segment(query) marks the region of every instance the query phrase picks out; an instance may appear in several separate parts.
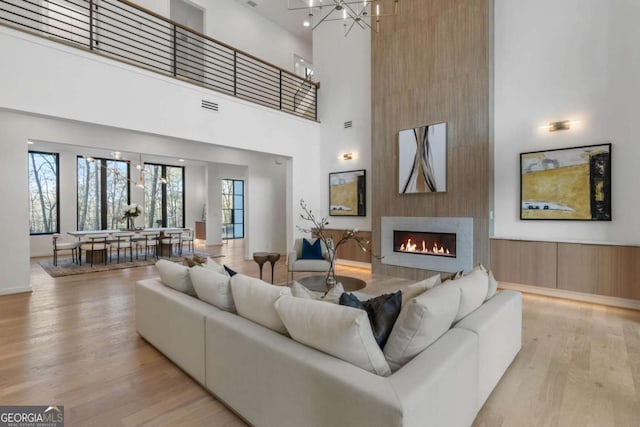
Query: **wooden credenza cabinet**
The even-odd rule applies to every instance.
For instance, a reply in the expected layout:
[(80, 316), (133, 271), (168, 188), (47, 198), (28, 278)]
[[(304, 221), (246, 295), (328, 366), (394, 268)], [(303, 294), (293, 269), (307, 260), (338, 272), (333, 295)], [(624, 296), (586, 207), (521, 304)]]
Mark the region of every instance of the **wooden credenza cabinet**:
[[(371, 254), (369, 251), (365, 252), (361, 250), (355, 241), (349, 240), (339, 247), (336, 256), (338, 259), (366, 263), (371, 263)], [(334, 242), (339, 241), (345, 230), (339, 229), (325, 229), (325, 234), (333, 239)], [(359, 235), (370, 242), (371, 240), (371, 231), (359, 231)], [(367, 248), (370, 249), (370, 244)]]
[(206, 221), (196, 221), (195, 224), (195, 238), (201, 240), (206, 240)]
[(499, 239), (491, 239), (491, 268), (497, 280), (519, 284), (530, 285), (611, 297), (640, 300), (640, 246), (624, 246), (597, 244), (531, 241)]

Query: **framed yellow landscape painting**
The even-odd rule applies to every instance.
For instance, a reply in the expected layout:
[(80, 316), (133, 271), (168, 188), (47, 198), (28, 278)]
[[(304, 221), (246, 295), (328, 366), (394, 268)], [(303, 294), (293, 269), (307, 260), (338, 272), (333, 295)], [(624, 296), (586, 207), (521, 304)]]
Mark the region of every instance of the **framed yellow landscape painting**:
[(578, 220), (611, 221), (611, 143), (604, 144), (524, 153), (520, 153), (521, 179), (521, 211), (520, 218), (524, 220)]
[(329, 199), (330, 210), (329, 214), (332, 216), (366, 216), (366, 170), (355, 170), (351, 171), (329, 173)]

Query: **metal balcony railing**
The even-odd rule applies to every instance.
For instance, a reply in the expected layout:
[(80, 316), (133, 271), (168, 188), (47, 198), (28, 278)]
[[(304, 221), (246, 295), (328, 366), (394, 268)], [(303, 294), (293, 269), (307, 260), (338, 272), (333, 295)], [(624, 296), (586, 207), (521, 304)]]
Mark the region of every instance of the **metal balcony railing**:
[(0, 24), (37, 34), (44, 37), (186, 81), (220, 92), (312, 120), (317, 120), (317, 92), (319, 85), (190, 29), (125, 0), (0, 0)]

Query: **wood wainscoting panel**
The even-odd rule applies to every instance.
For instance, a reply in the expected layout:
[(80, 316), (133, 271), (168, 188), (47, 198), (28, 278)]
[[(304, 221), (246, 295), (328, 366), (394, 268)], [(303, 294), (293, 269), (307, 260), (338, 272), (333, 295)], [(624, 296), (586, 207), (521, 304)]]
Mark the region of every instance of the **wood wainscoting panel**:
[(515, 240), (491, 239), (491, 269), (497, 280), (501, 281), (553, 288), (557, 288), (557, 242), (524, 241)]
[(640, 247), (566, 243), (558, 243), (558, 288), (580, 292), (631, 299), (640, 299)]
[(526, 284), (531, 284), (551, 288), (557, 288), (557, 242), (522, 241), (520, 249), (520, 265), (521, 283)]
[(515, 283), (520, 283), (520, 242), (511, 240), (500, 240), (492, 239), (490, 246), (491, 261), (490, 268), (496, 280), (501, 281)]

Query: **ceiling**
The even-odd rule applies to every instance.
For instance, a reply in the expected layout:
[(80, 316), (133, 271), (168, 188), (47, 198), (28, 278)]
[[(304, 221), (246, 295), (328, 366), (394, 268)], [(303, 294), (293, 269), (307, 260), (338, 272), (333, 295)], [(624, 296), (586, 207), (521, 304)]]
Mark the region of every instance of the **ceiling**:
[[(305, 28), (302, 24), (307, 16), (308, 12), (304, 10), (298, 10), (292, 11), (288, 10), (288, 0), (234, 0), (247, 8), (284, 28), (291, 33), (310, 43), (312, 42), (312, 33), (310, 28)], [(256, 6), (248, 5), (250, 3)]]

